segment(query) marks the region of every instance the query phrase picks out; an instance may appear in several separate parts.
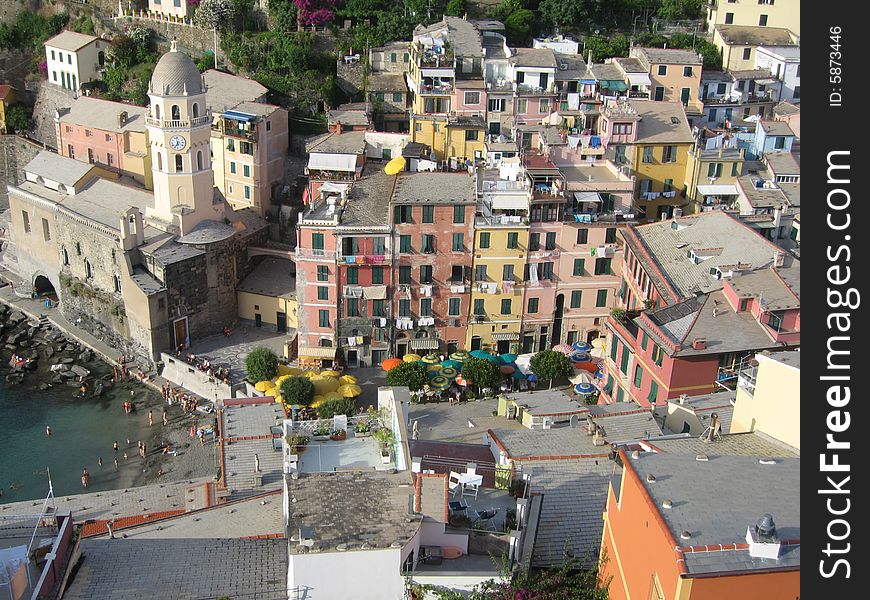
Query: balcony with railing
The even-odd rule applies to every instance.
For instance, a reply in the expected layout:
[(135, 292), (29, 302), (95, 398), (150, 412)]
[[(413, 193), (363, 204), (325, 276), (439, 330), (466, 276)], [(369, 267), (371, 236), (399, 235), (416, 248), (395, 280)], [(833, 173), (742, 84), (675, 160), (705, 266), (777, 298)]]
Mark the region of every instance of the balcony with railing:
[(749, 395), (753, 397), (757, 379), (758, 361), (753, 357), (748, 359), (744, 359), (741, 363), (737, 371), (737, 387), (745, 392)]
[(392, 257), (391, 253), (386, 252), (382, 254), (346, 254), (342, 252), (338, 252), (337, 257), (338, 261), (347, 265), (375, 265), (390, 264), (392, 261)]
[(232, 137), (247, 140), (253, 142), (257, 141), (256, 127), (254, 123), (251, 126), (242, 128), (238, 126), (240, 122), (230, 119), (220, 119), (218, 123), (212, 125), (212, 130), (224, 136)]
[(185, 120), (166, 120), (146, 117), (146, 125), (169, 130), (178, 129), (187, 129), (193, 127), (197, 127), (211, 124), (212, 118), (209, 116), (203, 116)]
[(516, 215), (494, 214), (485, 215), (481, 214), (475, 216), (475, 226), (480, 227), (501, 227), (528, 228), (530, 225), (527, 215)]
[(296, 248), (296, 258), (304, 260), (319, 260), (317, 261), (326, 260), (331, 261), (336, 259), (337, 251), (319, 249), (301, 248)]
[(426, 96), (449, 96), (453, 94), (454, 88), (454, 82), (451, 80), (424, 77), (419, 86), (419, 94)]
[(528, 83), (516, 83), (516, 92), (520, 95), (556, 95), (555, 84), (552, 82), (545, 87), (539, 85)]

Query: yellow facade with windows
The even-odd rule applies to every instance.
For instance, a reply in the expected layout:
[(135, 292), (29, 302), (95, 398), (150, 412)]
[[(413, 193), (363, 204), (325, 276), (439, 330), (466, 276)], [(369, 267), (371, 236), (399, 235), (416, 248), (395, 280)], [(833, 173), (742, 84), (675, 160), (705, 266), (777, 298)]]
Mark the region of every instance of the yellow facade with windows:
[(428, 145), (432, 150), (436, 156), (443, 159), (447, 145), (447, 125), (448, 121), (446, 116), (442, 118), (432, 117), (426, 117), (422, 118), (416, 115), (412, 115), (411, 122), (412, 137), (414, 142)]
[(685, 196), (688, 201), (688, 212), (692, 213), (701, 212), (705, 195), (698, 190), (698, 185), (731, 185), (736, 187), (737, 179), (742, 173), (744, 158), (744, 150), (719, 148), (711, 150), (694, 149), (689, 152), (684, 185)]
[[(466, 348), (475, 350), (478, 346), (485, 350), (498, 350), (499, 341), (509, 342), (511, 352), (518, 345), (523, 311), (523, 274), (527, 259), (529, 232), (528, 225), (518, 224), (514, 226), (478, 224), (475, 233), (475, 248), (472, 266), (471, 315), (467, 332)], [(513, 286), (504, 287), (505, 275), (512, 276)], [(481, 265), (486, 267), (486, 277), (479, 277)], [(505, 300), (510, 300), (509, 306), (502, 306)], [(489, 289), (481, 289), (484, 284)]]
[[(693, 146), (691, 142), (676, 143), (664, 142), (652, 144), (637, 144), (634, 149), (632, 168), (638, 182), (638, 206), (645, 209), (647, 219), (657, 219), (659, 206), (675, 206), (682, 204), (683, 200), (678, 197), (685, 181), (689, 158), (689, 153)], [(653, 198), (645, 197), (644, 192), (650, 192), (659, 196)], [(676, 196), (666, 197), (661, 194), (676, 191)], [(643, 181), (650, 181), (646, 185)]]

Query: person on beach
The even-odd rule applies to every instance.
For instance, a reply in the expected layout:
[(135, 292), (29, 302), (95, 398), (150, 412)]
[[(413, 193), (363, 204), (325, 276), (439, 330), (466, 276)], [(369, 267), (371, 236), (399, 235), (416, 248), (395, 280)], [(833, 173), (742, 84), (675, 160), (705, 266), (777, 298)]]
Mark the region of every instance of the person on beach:
[(119, 462), (116, 456), (113, 460), (113, 462), (115, 470), (118, 470), (119, 468)]
[(149, 427), (153, 425), (153, 411), (149, 410), (148, 415), (148, 423)]
[(118, 452), (119, 448), (119, 446), (117, 440), (113, 442), (113, 450), (116, 454)]
[(131, 438), (127, 437), (126, 440), (127, 447), (131, 446), (132, 444)]
[(164, 426), (167, 426), (168, 424), (168, 414), (166, 410), (164, 409), (162, 413), (162, 421)]
[(119, 376), (118, 368), (115, 366), (113, 366), (113, 381), (117, 381)]
[(88, 469), (84, 468), (81, 476), (81, 480), (82, 486), (86, 489), (89, 485), (89, 474)]
[(103, 465), (103, 460), (101, 456), (98, 459), (98, 464), (101, 468)]
[(50, 437), (52, 435), (52, 431), (51, 427), (47, 425), (45, 429), (45, 431), (46, 435)]
[(123, 453), (123, 457), (126, 462), (128, 459), (128, 454), (126, 451)]

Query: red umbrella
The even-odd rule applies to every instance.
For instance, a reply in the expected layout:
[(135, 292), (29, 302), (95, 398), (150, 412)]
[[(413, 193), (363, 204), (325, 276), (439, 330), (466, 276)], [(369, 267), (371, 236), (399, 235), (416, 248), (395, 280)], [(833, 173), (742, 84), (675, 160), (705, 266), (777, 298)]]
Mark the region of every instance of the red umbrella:
[(595, 362), (589, 361), (588, 362), (574, 363), (575, 369), (582, 369), (593, 373), (597, 371), (599, 367)]
[(508, 365), (503, 365), (499, 367), (499, 369), (501, 373), (507, 375), (512, 374), (515, 370), (514, 366)]
[(385, 360), (381, 363), (382, 370), (389, 371), (403, 363), (402, 359), (396, 358), (389, 358)]

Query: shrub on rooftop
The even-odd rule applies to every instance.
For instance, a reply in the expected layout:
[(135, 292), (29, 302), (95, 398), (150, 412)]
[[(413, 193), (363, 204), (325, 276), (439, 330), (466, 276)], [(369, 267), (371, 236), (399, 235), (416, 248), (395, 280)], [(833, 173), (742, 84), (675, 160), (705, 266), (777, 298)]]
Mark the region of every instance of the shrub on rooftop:
[(388, 372), (386, 376), (387, 382), (390, 386), (399, 387), (407, 387), (412, 391), (418, 391), (426, 384), (427, 380), (425, 367), (421, 364), (417, 362), (404, 362)]
[(313, 399), (315, 392), (314, 386), (308, 378), (304, 377), (291, 377), (281, 382), (280, 389), (280, 393), (284, 403), (289, 406), (297, 405), (302, 406), (307, 406)]
[(267, 348), (263, 347), (257, 347), (250, 352), (245, 360), (245, 364), (248, 380), (255, 383), (261, 381), (270, 380), (277, 376), (278, 366), (278, 359), (274, 352)]
[(339, 398), (325, 401), (316, 408), (320, 419), (330, 419), (337, 415), (342, 415), (352, 416), (355, 412), (355, 403), (353, 398)]

